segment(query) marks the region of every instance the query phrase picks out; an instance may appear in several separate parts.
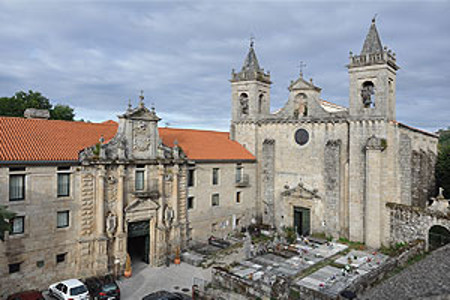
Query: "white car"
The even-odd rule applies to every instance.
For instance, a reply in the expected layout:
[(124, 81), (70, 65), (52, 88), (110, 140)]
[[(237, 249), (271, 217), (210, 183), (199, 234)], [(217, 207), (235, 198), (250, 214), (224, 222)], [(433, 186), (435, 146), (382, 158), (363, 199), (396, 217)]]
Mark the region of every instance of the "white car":
[(63, 281), (50, 285), (49, 290), (50, 295), (56, 299), (67, 300), (89, 300), (89, 293), (87, 288), (80, 280), (76, 279), (71, 279)]

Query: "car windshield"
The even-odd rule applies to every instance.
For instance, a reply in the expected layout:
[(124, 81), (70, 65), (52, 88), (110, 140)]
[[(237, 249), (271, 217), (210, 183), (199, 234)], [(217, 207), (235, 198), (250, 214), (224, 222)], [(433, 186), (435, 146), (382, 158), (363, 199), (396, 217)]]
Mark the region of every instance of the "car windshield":
[(103, 289), (103, 291), (107, 292), (112, 291), (117, 289), (117, 288), (116, 284), (112, 283), (109, 283), (109, 284), (104, 285), (102, 289)]
[(87, 292), (87, 288), (83, 285), (81, 285), (70, 289), (70, 295), (79, 295), (83, 293)]

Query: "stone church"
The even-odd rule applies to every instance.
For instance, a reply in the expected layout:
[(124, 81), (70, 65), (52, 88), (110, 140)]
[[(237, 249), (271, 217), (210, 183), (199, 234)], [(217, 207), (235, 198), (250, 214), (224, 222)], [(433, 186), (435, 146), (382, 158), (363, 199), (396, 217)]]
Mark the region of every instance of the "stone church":
[(151, 266), (162, 265), (194, 240), (205, 240), (211, 235), (223, 237), (254, 222), (261, 222), (281, 231), (285, 227), (294, 227), (300, 235), (319, 233), (363, 242), (374, 248), (390, 244), (388, 202), (424, 207), (434, 191), (434, 165), (437, 149), (437, 136), (408, 126), (396, 121), (395, 116), (397, 64), (395, 54), (383, 46), (373, 20), (360, 55), (351, 54), (349, 64), (349, 109), (321, 99), (321, 89), (302, 75), (290, 83), (288, 100), (282, 109), (271, 113), (270, 96), (271, 76), (261, 68), (252, 43), (240, 72), (232, 72), (231, 85), (232, 114), (230, 132), (166, 128), (158, 126), (159, 119), (154, 108), (148, 109), (144, 104), (142, 95), (136, 108), (131, 106), (115, 121), (91, 123), (48, 120), (48, 112), (28, 110), (23, 118), (0, 117), (0, 204), (16, 213), (11, 230), (0, 235), (0, 298), (20, 290), (35, 288), (44, 289), (54, 281), (76, 277), (85, 277), (123, 270), (127, 253), (135, 260), (143, 260)]
[(359, 54), (350, 53), (348, 67), (349, 81), (349, 107), (345, 108), (321, 99), (321, 88), (301, 75), (288, 85), (289, 95), (284, 107), (274, 112), (270, 112), (270, 73), (266, 73), (260, 66), (252, 43), (240, 73), (232, 72), (232, 118), (230, 132), (231, 138), (245, 146), (257, 159), (257, 209), (261, 214), (261, 221), (279, 229), (285, 226), (294, 226), (299, 234), (322, 233), (334, 237), (344, 237), (366, 243), (370, 248), (389, 244), (389, 216), (385, 204), (391, 202), (424, 207), (434, 192), (434, 166), (437, 150), (437, 136), (408, 126), (396, 121), (396, 74), (399, 69), (394, 51), (383, 47), (374, 19)]

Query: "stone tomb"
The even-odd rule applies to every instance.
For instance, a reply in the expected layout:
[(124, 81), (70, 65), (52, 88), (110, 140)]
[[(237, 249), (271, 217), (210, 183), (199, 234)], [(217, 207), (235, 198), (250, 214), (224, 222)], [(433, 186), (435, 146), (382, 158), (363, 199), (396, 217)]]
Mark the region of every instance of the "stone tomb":
[(353, 250), (346, 255), (335, 260), (335, 263), (345, 266), (344, 269), (329, 265), (322, 268), (310, 275), (296, 282), (296, 284), (302, 287), (319, 292), (331, 297), (336, 297), (342, 291), (348, 287), (360, 277), (374, 270), (379, 268), (385, 263), (388, 258), (387, 256), (376, 252), (371, 253)]

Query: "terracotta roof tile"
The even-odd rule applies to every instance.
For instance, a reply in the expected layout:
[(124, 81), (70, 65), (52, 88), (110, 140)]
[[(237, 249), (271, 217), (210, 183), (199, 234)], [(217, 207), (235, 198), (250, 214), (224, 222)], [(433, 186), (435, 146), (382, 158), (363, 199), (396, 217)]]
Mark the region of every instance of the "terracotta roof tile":
[(255, 160), (255, 157), (238, 142), (230, 140), (228, 132), (223, 132), (199, 130), (167, 128), (159, 128), (160, 137), (165, 145), (173, 147), (175, 139), (191, 161), (192, 160)]
[[(0, 117), (0, 161), (71, 161), (78, 160), (78, 154), (83, 149), (98, 143), (101, 136), (108, 142), (116, 133), (118, 124), (111, 120), (101, 123), (91, 123), (17, 118), (5, 117)], [(191, 160), (255, 160), (254, 156), (238, 143), (229, 139), (229, 133), (221, 132), (185, 129), (159, 128), (160, 134), (164, 144), (173, 147), (175, 139)]]
[(4, 117), (0, 117), (0, 161), (55, 161), (78, 160), (78, 154), (80, 150), (98, 143), (101, 136), (108, 140), (114, 136), (117, 130), (117, 123), (92, 123), (31, 119)]

